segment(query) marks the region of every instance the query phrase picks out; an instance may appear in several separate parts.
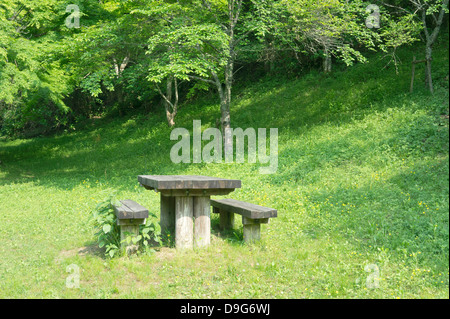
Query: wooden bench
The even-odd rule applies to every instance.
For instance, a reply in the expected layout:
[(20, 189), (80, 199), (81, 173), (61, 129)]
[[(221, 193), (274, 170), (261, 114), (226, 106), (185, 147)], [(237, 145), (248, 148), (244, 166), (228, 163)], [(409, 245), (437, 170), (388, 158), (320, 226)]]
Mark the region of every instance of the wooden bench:
[(129, 199), (120, 201), (121, 206), (114, 206), (115, 214), (117, 218), (117, 223), (120, 227), (120, 231), (121, 249), (128, 254), (137, 251), (138, 246), (131, 243), (124, 242), (127, 236), (139, 236), (139, 226), (145, 223), (149, 215), (149, 212), (146, 208), (135, 202)]
[(233, 227), (235, 213), (242, 215), (242, 219), (244, 239), (247, 243), (260, 240), (260, 224), (269, 222), (269, 218), (277, 217), (277, 210), (272, 208), (265, 207), (245, 202), (232, 199), (211, 200), (210, 203), (213, 208), (213, 213), (220, 213), (220, 225), (221, 229), (227, 229)]

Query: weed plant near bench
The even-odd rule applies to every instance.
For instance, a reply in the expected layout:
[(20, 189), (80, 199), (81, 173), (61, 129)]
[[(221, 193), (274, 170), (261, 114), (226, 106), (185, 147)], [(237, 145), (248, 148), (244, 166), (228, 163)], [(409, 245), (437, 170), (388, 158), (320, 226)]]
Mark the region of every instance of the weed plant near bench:
[(128, 235), (121, 241), (120, 234), (120, 230), (117, 222), (117, 218), (114, 212), (113, 206), (120, 206), (120, 202), (112, 194), (108, 198), (98, 204), (92, 213), (92, 219), (99, 248), (105, 247), (105, 255), (111, 258), (123, 255), (120, 248), (123, 240), (127, 245), (128, 244), (132, 243), (137, 245), (146, 252), (154, 252), (154, 250), (149, 248), (149, 243), (162, 245), (160, 226), (154, 214), (151, 214), (147, 219), (145, 224), (139, 227), (139, 235), (136, 236)]

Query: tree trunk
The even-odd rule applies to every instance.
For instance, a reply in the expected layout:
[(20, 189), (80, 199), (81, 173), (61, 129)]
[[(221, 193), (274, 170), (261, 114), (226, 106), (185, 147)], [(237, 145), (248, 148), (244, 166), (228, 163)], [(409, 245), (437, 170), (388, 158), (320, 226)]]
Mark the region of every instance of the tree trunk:
[(175, 124), (174, 120), (176, 113), (177, 110), (172, 108), (172, 112), (170, 112), (171, 105), (168, 103), (173, 100), (172, 99), (172, 86), (173, 80), (172, 78), (168, 78), (166, 84), (166, 94), (167, 100), (163, 100), (164, 106), (165, 104), (166, 116), (169, 127), (173, 127)]
[[(123, 112), (122, 112), (124, 105), (124, 92), (123, 87), (121, 82), (119, 82), (119, 83), (115, 88), (116, 100), (119, 107), (119, 115), (122, 116)], [(120, 65), (118, 64), (117, 60), (113, 57), (115, 73), (117, 78), (120, 78), (124, 70), (127, 66), (129, 62), (130, 58), (128, 53), (122, 61)]]
[(129, 54), (123, 59), (123, 60), (120, 66), (115, 58), (113, 58), (114, 63), (114, 67), (116, 75), (119, 78), (124, 70), (128, 64), (130, 59)]
[[(226, 129), (231, 129), (231, 122), (230, 115), (232, 91), (234, 57), (230, 57), (227, 63), (225, 71), (225, 88), (223, 97), (221, 99), (221, 114), (222, 132), (225, 133)], [(224, 151), (227, 153), (232, 154), (233, 150), (232, 141), (232, 137), (228, 134), (223, 134)]]
[(222, 134), (223, 142), (223, 147), (225, 151), (229, 151), (232, 146), (231, 140), (227, 134), (225, 134), (226, 130), (227, 129), (231, 128), (230, 115), (231, 93), (231, 87), (225, 84), (225, 90), (216, 73), (212, 72), (220, 100), (220, 112), (221, 110), (220, 125)]
[(426, 51), (426, 62), (425, 77), (426, 85), (431, 93), (435, 92), (434, 91), (432, 80), (432, 75), (431, 70), (432, 70), (431, 66), (432, 58), (432, 49), (431, 45), (430, 45), (427, 40)]
[(232, 87), (233, 77), (234, 57), (230, 56), (224, 70), (225, 80), (224, 84), (220, 81), (218, 76), (214, 71), (212, 73), (214, 80), (218, 93), (220, 100), (220, 106), (221, 116), (220, 121), (223, 140), (223, 148), (225, 152), (232, 153), (232, 138), (229, 134), (225, 134), (227, 129), (231, 129), (230, 111), (231, 105)]
[(274, 70), (274, 59), (275, 61), (274, 51), (273, 47), (272, 42), (266, 39), (265, 42), (264, 62), (264, 67), (265, 73), (272, 73)]
[(166, 117), (168, 122), (168, 126), (171, 127), (173, 127), (175, 124), (174, 120), (175, 116), (175, 113), (171, 113), (168, 111), (166, 111)]
[(332, 64), (331, 56), (327, 47), (325, 47), (324, 50), (324, 54), (325, 54), (323, 62), (323, 72), (325, 73), (329, 73), (331, 72), (331, 68)]
[[(235, 47), (234, 28), (237, 21), (237, 17), (230, 16), (229, 41), (229, 55), (227, 63), (225, 67), (225, 89), (222, 93), (221, 100), (221, 119), (222, 129), (223, 143), (225, 154), (233, 154), (232, 140), (232, 136), (228, 134), (224, 134), (226, 130), (231, 128), (230, 112), (231, 104), (232, 93), (232, 89), (234, 70), (234, 64), (236, 52), (235, 51)], [(230, 7), (230, 11), (232, 14), (232, 10)]]
[(232, 136), (230, 134), (226, 134), (227, 130), (231, 128), (230, 113), (230, 96), (228, 96), (228, 92), (221, 102), (221, 122), (222, 126), (223, 146), (225, 154), (232, 154), (233, 150)]
[[(232, 88), (234, 73), (234, 62), (237, 54), (235, 50), (236, 44), (240, 41), (235, 38), (234, 29), (238, 22), (242, 7), (243, 0), (228, 0), (228, 26), (222, 24), (222, 28), (227, 34), (229, 39), (228, 46), (228, 59), (224, 69), (224, 76), (225, 80), (223, 84), (215, 71), (211, 70), (211, 74), (214, 80), (206, 82), (215, 83), (220, 99), (220, 104), (221, 116), (220, 121), (223, 139), (223, 145), (225, 152), (232, 150), (232, 137), (225, 133), (227, 129), (231, 128), (230, 113), (232, 92)], [(204, 7), (210, 12), (214, 14), (211, 9), (211, 5), (208, 1), (204, 0), (202, 2)]]
[[(169, 77), (166, 81), (166, 94), (162, 93), (162, 92), (158, 85), (156, 85), (158, 90), (160, 94), (163, 99), (162, 103), (163, 103), (165, 109), (167, 121), (169, 127), (173, 127), (175, 124), (174, 120), (177, 113), (178, 101), (179, 100), (178, 93), (178, 83), (176, 77)], [(172, 98), (174, 92), (174, 99)]]
[(444, 0), (440, 9), (437, 19), (432, 12), (433, 20), (435, 21), (435, 25), (431, 34), (428, 30), (427, 19), (427, 7), (422, 8), (422, 22), (424, 30), (426, 41), (426, 47), (425, 51), (426, 57), (426, 68), (425, 72), (426, 78), (426, 84), (430, 92), (433, 93), (434, 91), (432, 80), (432, 71), (431, 67), (432, 57), (432, 47), (434, 44), (441, 27), (445, 13), (447, 9), (449, 0)]

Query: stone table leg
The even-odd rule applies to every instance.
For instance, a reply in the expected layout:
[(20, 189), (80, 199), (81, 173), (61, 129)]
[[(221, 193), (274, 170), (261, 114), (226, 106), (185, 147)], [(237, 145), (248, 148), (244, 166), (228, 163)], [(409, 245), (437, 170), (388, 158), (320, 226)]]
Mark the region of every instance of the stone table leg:
[(172, 232), (175, 226), (175, 197), (169, 196), (165, 196), (162, 194), (160, 194), (160, 217), (161, 233), (164, 234), (167, 232)]
[(175, 243), (177, 249), (193, 249), (193, 197), (183, 196), (175, 196), (175, 216), (176, 220), (175, 225)]
[(210, 196), (195, 196), (193, 200), (194, 214), (195, 221), (194, 228), (194, 246), (199, 248), (209, 246), (210, 242)]

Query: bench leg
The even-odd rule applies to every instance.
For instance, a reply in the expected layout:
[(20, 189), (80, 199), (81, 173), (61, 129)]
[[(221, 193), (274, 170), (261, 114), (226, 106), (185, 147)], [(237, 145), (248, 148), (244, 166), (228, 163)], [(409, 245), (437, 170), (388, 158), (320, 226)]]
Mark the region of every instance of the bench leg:
[(233, 228), (234, 222), (234, 213), (230, 212), (222, 211), (224, 210), (219, 210), (220, 216), (220, 229), (222, 230), (229, 229)]
[(197, 196), (193, 198), (194, 216), (195, 221), (194, 224), (194, 246), (199, 248), (209, 246), (210, 242), (210, 196)]
[(120, 233), (121, 247), (122, 253), (129, 255), (136, 252), (139, 247), (137, 244), (133, 244), (133, 242), (127, 243), (126, 240), (127, 236), (135, 237), (139, 235), (139, 227), (141, 224), (145, 224), (145, 219), (122, 219), (117, 222), (120, 227)]
[(254, 241), (259, 241), (261, 237), (260, 234), (260, 220), (258, 219), (250, 219), (243, 216), (242, 218), (243, 228), (244, 241), (247, 243), (256, 242)]
[(164, 234), (167, 232), (170, 232), (174, 230), (175, 224), (175, 197), (169, 196), (163, 196), (161, 193), (160, 198), (160, 219), (161, 233)]
[(260, 224), (250, 224), (246, 225), (243, 225), (243, 229), (244, 241), (247, 243), (255, 242), (260, 240)]
[(175, 215), (176, 219), (175, 224), (175, 243), (177, 249), (193, 249), (193, 197), (183, 196), (175, 196)]

